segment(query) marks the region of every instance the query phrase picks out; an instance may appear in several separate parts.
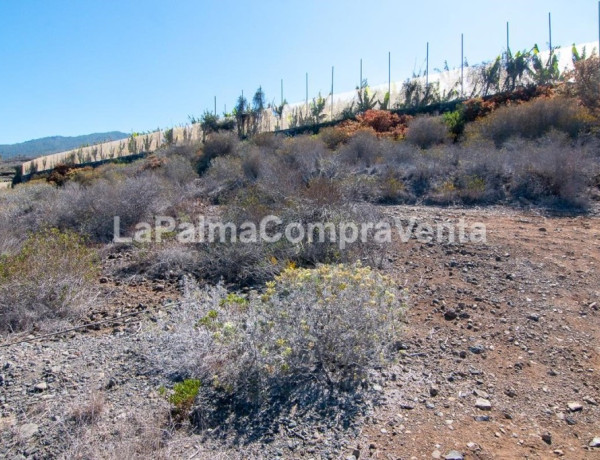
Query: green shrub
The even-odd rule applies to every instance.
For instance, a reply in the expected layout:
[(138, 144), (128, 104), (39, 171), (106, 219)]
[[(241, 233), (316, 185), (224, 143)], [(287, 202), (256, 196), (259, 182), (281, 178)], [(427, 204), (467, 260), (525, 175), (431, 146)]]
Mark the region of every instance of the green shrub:
[(171, 129), (168, 129), (163, 132), (164, 142), (167, 146), (168, 146), (174, 143), (174, 132), (173, 128), (169, 128)]
[(481, 200), (485, 194), (486, 188), (486, 182), (484, 178), (477, 175), (469, 175), (461, 177), (461, 182), (459, 186), (459, 195), (465, 203), (475, 203)]
[(455, 141), (459, 139), (462, 135), (464, 131), (466, 122), (465, 120), (463, 111), (459, 110), (444, 113), (443, 117), (444, 121), (448, 127), (450, 133)]
[(210, 134), (218, 131), (219, 116), (207, 110), (206, 109), (201, 118), (200, 123), (203, 135), (203, 140)]
[(169, 396), (168, 400), (174, 407), (174, 414), (176, 418), (181, 420), (189, 414), (190, 409), (191, 409), (198, 394), (201, 384), (200, 380), (196, 379), (188, 379), (175, 384), (173, 388), (173, 393)]

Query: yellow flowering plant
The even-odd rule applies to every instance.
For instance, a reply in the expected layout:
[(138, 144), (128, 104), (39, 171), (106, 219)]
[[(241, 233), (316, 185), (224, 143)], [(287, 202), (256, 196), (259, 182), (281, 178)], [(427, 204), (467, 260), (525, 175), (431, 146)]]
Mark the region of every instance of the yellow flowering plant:
[(333, 391), (337, 393), (360, 389), (360, 383), (369, 377), (369, 371), (391, 359), (401, 337), (406, 308), (407, 293), (389, 277), (372, 268), (358, 264), (320, 265), (314, 268), (300, 268), (290, 265), (259, 291), (251, 291), (242, 295), (229, 293), (222, 284), (193, 291), (179, 309), (169, 318), (170, 326), (158, 325), (159, 337), (153, 336), (149, 343), (161, 351), (159, 366), (161, 371), (184, 378), (193, 377), (209, 383), (201, 388), (196, 415), (205, 422), (229, 411), (245, 413), (249, 410), (261, 413), (261, 408), (270, 407), (295, 396)]

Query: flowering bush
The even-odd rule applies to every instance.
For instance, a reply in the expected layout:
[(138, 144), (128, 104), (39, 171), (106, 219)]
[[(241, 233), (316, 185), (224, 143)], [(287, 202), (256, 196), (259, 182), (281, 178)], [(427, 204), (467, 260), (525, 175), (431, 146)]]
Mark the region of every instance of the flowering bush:
[(266, 360), (269, 367), (275, 373), (303, 375), (318, 372), (326, 381), (349, 379), (364, 376), (367, 369), (378, 364), (387, 346), (392, 344), (398, 332), (405, 305), (397, 297), (397, 290), (389, 278), (359, 264), (348, 266), (341, 264), (332, 266), (322, 265), (315, 269), (302, 269), (288, 268), (273, 281), (267, 283), (267, 288), (260, 298), (260, 303), (254, 300), (257, 310), (267, 319), (264, 329), (265, 336), (261, 348), (261, 354), (272, 357)]
[(405, 291), (399, 291), (390, 278), (360, 264), (320, 265), (314, 269), (299, 269), (291, 265), (272, 281), (267, 282), (262, 292), (253, 291), (244, 295), (228, 293), (222, 286), (190, 291), (182, 308), (175, 312), (168, 325), (159, 324), (158, 331), (170, 330), (149, 335), (147, 343), (155, 350), (151, 358), (161, 370), (176, 378), (197, 378), (206, 384), (200, 388), (199, 404), (195, 413), (196, 422), (202, 426), (218, 424), (227, 413), (238, 415), (274, 406), (279, 402), (290, 401), (290, 394), (306, 393), (307, 388), (356, 390), (358, 384), (366, 378), (369, 370), (387, 361), (400, 335), (405, 308)]

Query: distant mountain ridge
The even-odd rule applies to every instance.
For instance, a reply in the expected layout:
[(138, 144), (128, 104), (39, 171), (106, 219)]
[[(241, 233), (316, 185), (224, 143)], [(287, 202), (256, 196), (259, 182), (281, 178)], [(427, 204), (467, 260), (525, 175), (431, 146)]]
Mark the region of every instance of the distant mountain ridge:
[(102, 133), (96, 133), (72, 137), (54, 136), (31, 140), (21, 143), (0, 145), (0, 157), (4, 160), (16, 157), (23, 157), (32, 158), (51, 154), (78, 148), (84, 145), (91, 145), (108, 141), (128, 138), (129, 134), (117, 131)]

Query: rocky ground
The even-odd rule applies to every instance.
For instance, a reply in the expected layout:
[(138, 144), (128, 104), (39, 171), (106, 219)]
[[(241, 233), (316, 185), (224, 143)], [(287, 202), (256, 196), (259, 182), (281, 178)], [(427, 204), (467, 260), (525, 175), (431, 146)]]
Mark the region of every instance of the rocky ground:
[[(98, 281), (110, 296), (109, 306), (92, 314), (93, 321), (140, 312), (120, 322), (54, 337), (0, 347), (0, 457), (11, 458), (270, 458), (491, 459), (600, 458), (600, 426), (600, 218), (594, 215), (573, 217), (552, 216), (503, 208), (474, 209), (395, 207), (385, 208), (390, 215), (432, 223), (466, 221), (486, 224), (487, 244), (455, 244), (394, 241), (387, 254), (387, 269), (410, 294), (408, 321), (397, 364), (376, 374), (371, 392), (378, 395), (379, 403), (367, 405), (347, 430), (332, 421), (297, 422), (291, 413), (267, 444), (257, 443), (243, 447), (225, 446), (205, 434), (192, 434), (185, 426), (178, 428), (169, 423), (169, 406), (158, 390), (164, 382), (150, 372), (138, 353), (142, 331), (172, 307), (179, 296), (177, 279), (149, 282), (135, 277), (124, 283), (107, 276)], [(108, 268), (126, 255), (113, 255), (106, 262)], [(13, 336), (4, 339), (2, 346), (27, 337)]]

